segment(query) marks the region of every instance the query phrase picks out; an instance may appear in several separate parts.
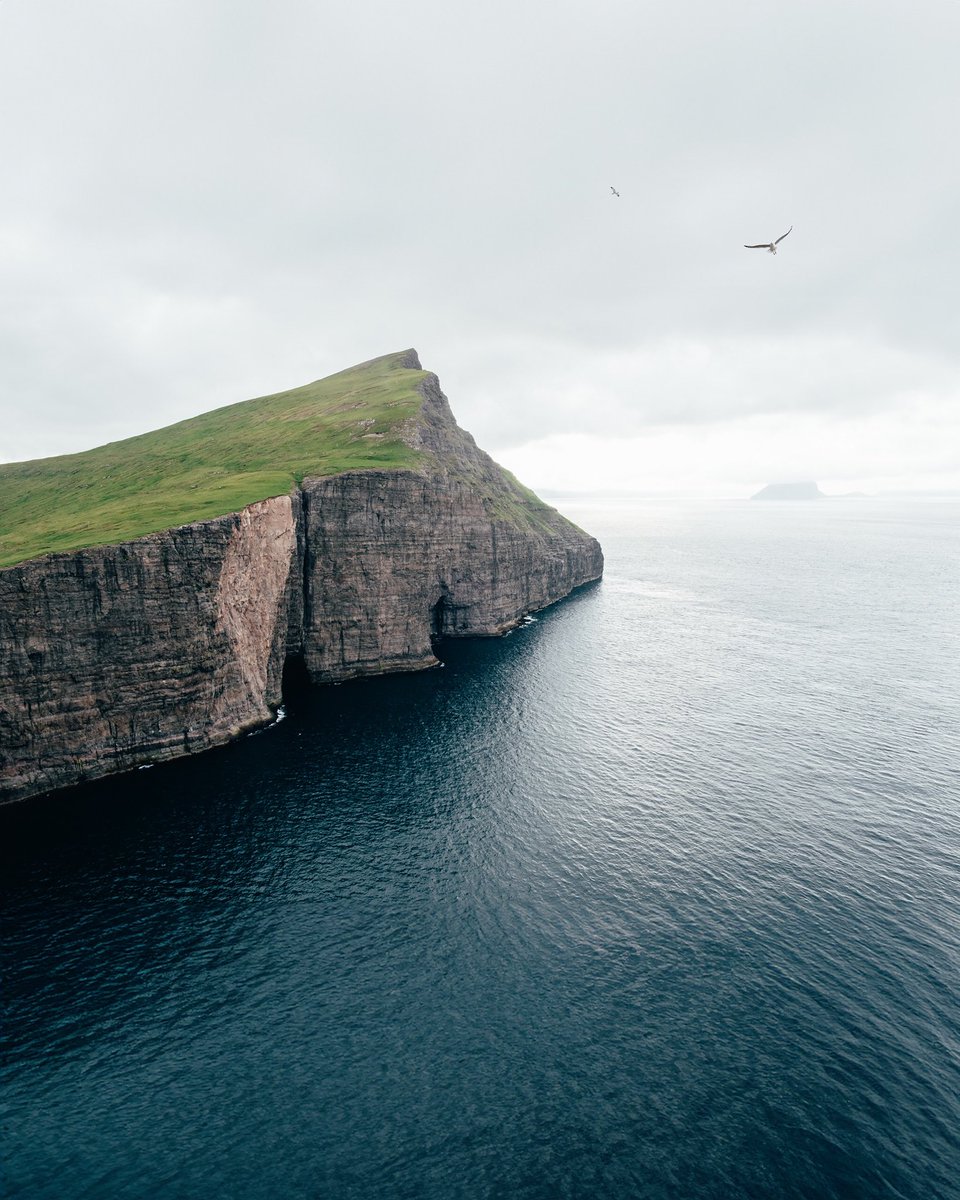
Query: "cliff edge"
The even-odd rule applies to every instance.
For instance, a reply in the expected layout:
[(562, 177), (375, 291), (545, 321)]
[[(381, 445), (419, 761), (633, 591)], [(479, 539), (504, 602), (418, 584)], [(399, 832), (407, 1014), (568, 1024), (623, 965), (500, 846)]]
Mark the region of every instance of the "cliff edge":
[[(19, 506), (0, 533), (0, 550), (9, 556), (52, 544), (70, 547), (29, 557), (0, 571), (0, 803), (210, 748), (271, 720), (280, 702), (284, 664), (298, 658), (315, 684), (432, 666), (436, 638), (497, 635), (603, 573), (600, 545), (523, 487), (484, 453), (456, 423), (436, 376), (422, 370), (415, 352), (406, 350), (285, 394), (248, 402), (84, 455), (0, 467), (0, 484)], [(159, 528), (170, 512), (213, 509), (237, 495), (248, 501), (233, 511)], [(60, 521), (41, 502), (50, 487), (72, 499)], [(148, 532), (123, 540), (107, 540), (113, 528), (138, 529), (146, 522)], [(152, 470), (162, 482), (146, 492), (136, 478)], [(177, 469), (189, 483), (171, 487)]]

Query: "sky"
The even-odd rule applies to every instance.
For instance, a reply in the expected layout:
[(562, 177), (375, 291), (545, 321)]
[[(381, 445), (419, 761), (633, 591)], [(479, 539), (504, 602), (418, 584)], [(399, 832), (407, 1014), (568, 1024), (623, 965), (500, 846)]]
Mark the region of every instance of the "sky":
[[(717, 0), (489, 0), (482, 5), (446, 0), (201, 0), (0, 0), (0, 462), (82, 450), (247, 398), (295, 386), (409, 345), (438, 376), (461, 425), (526, 483), (542, 491), (748, 495), (767, 482), (815, 478), (826, 491), (960, 490), (960, 70), (960, 6), (953, 0), (808, 0), (792, 6)], [(774, 239), (793, 226), (776, 257), (743, 244)]]

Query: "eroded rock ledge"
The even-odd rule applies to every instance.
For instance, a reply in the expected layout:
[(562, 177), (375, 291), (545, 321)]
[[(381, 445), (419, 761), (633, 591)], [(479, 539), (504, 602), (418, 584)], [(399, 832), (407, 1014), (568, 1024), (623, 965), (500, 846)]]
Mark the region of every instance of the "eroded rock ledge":
[(427, 464), (418, 470), (366, 470), (307, 480), (291, 494), (254, 503), (240, 512), (158, 533), (124, 544), (50, 555), (0, 571), (0, 802), (8, 802), (212, 747), (271, 720), (281, 699), (281, 682), (286, 659), (301, 656), (313, 683), (433, 666), (433, 637), (497, 635), (603, 573), (602, 553), (597, 541), (528, 495), (457, 426), (434, 375), (422, 383), (423, 406), (408, 435)]

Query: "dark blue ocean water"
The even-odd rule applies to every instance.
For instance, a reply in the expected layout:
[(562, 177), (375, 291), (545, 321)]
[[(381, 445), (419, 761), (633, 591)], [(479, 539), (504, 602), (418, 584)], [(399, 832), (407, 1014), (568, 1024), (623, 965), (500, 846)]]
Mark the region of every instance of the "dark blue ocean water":
[(960, 1197), (960, 504), (863, 500), (800, 505), (647, 504), (630, 511), (568, 510), (605, 544), (607, 577), (504, 640), (447, 645), (442, 670), (322, 690), (294, 704), (281, 725), (206, 757), (0, 812), (5, 894), (3, 1140), (7, 1196), (37, 1198), (515, 1198)]

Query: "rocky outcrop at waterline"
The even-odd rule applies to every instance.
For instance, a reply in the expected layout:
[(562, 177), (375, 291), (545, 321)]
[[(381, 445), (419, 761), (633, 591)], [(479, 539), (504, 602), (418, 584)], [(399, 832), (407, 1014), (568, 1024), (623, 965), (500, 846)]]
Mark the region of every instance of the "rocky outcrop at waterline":
[[(270, 721), (279, 705), (285, 663), (301, 659), (312, 682), (317, 684), (432, 666), (435, 638), (497, 635), (603, 573), (600, 545), (518, 484), (458, 428), (435, 376), (425, 374), (416, 385), (421, 403), (401, 432), (414, 457), (412, 467), (357, 469), (304, 479), (288, 493), (253, 502), (236, 512), (149, 534), (126, 542), (49, 554), (0, 570), (0, 801), (6, 802), (210, 748)], [(419, 362), (406, 356), (401, 368), (420, 371)]]

